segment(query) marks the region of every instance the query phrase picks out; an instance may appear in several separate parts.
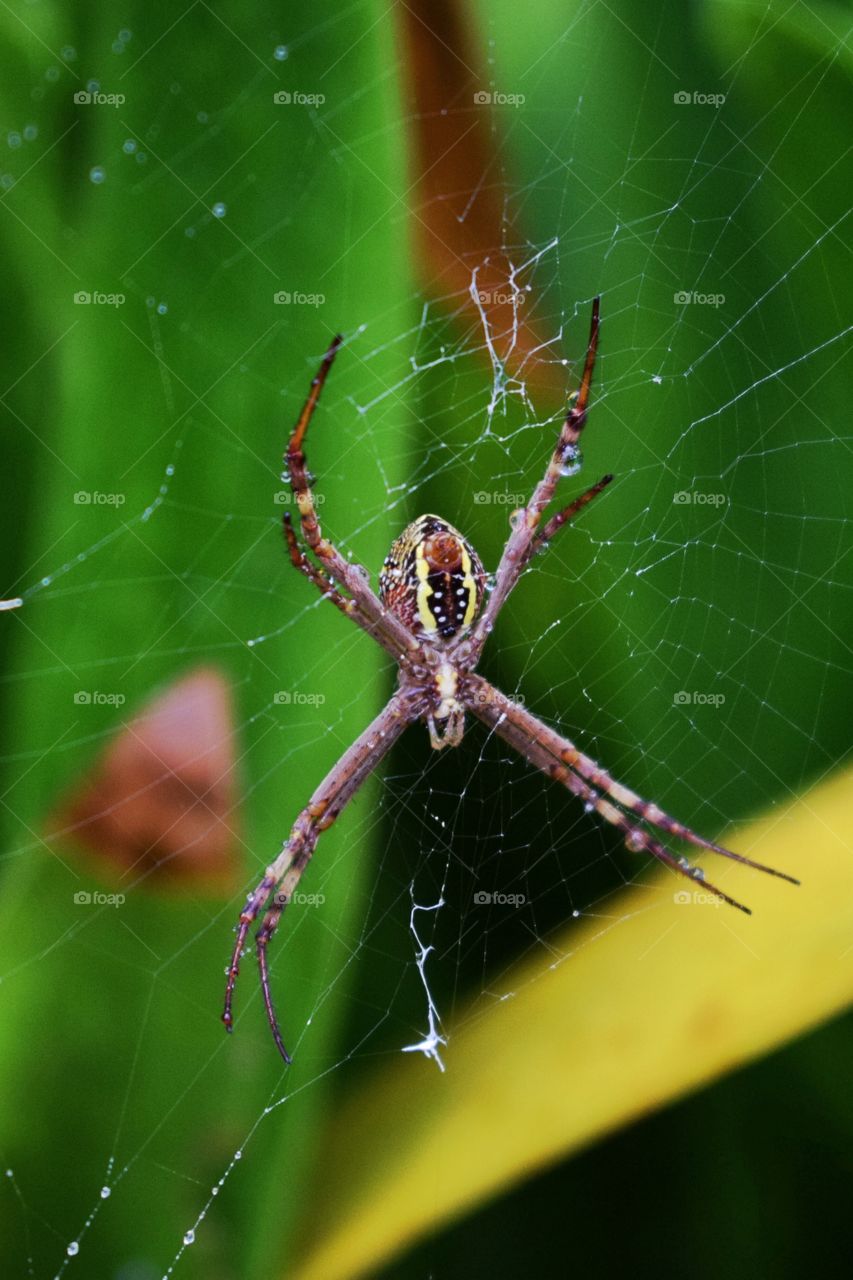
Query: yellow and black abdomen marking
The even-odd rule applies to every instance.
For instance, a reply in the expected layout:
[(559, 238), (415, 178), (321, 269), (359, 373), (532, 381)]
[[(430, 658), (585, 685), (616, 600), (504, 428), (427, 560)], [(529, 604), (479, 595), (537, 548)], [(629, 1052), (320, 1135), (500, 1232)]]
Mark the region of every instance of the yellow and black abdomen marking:
[(380, 598), (412, 630), (434, 638), (451, 639), (471, 625), (479, 610), (485, 586), (485, 572), (478, 556), (466, 539), (451, 525), (434, 515), (423, 515), (409, 525), (392, 545), (379, 578)]

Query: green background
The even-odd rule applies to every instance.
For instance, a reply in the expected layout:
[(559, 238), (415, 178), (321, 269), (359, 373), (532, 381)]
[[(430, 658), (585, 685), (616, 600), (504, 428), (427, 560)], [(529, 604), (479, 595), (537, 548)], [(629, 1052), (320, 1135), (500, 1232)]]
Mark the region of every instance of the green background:
[[(38, 835), (58, 796), (97, 758), (121, 719), (114, 708), (74, 705), (77, 689), (121, 692), (129, 710), (200, 662), (218, 664), (235, 687), (243, 805), (242, 884), (252, 885), (311, 789), (386, 697), (392, 679), (381, 656), (287, 568), (277, 532), (280, 449), (331, 331), (349, 335), (315, 424), (311, 452), (330, 534), (374, 570), (396, 531), (421, 511), (437, 510), (466, 531), (492, 567), (506, 530), (504, 505), (472, 503), (472, 491), (526, 491), (544, 463), (542, 423), (557, 407), (510, 404), (487, 424), (489, 377), (480, 336), (425, 293), (412, 259), (403, 67), (391, 12), (367, 0), (346, 8), (189, 7), (13, 5), (1, 12), (0, 230), (3, 240), (4, 577), (25, 608), (3, 618), (3, 878), (0, 911), (0, 1159), (15, 1173), (0, 1202), (12, 1274), (52, 1274), (107, 1184), (115, 1187), (79, 1248), (84, 1274), (139, 1280), (161, 1274), (236, 1151), (252, 1136), (177, 1274), (252, 1277), (282, 1273), (293, 1242), (323, 1223), (317, 1136), (336, 1099), (423, 1031), (424, 997), (412, 965), (409, 884), (420, 902), (448, 899), (433, 929), (432, 989), (445, 1018), (578, 910), (610, 909), (624, 882), (644, 873), (611, 834), (473, 730), (457, 754), (431, 758), (425, 734), (411, 733), (329, 842), (307, 888), (327, 895), (325, 911), (290, 923), (275, 947), (274, 978), (298, 1058), (286, 1078), (271, 1048), (250, 971), (239, 993), (239, 1033), (226, 1042), (218, 1020), (223, 969), (242, 892), (229, 902), (132, 889), (121, 912), (81, 913), (72, 894), (90, 883), (67, 850), (46, 848)], [(584, 351), (590, 297), (603, 294), (602, 355), (583, 478), (613, 470), (618, 481), (529, 574), (504, 614), (484, 672), (579, 740), (616, 775), (709, 834), (824, 776), (846, 753), (849, 441), (847, 178), (842, 160), (852, 128), (847, 10), (832, 5), (538, 5), (532, 16), (502, 2), (476, 15), (485, 81), (526, 101), (494, 116), (518, 262), (557, 236), (558, 246), (531, 276), (541, 326), (572, 370)], [(531, 1182), (398, 1262), (392, 1275), (620, 1273), (640, 1260), (668, 1274), (797, 1276), (844, 1226), (850, 1169), (849, 1026), (839, 1022)], [(470, 907), (476, 889), (525, 893), (530, 908), (511, 917)], [(274, 692), (296, 686), (327, 699), (320, 707), (279, 707)], [(90, 81), (127, 99), (118, 108), (73, 102)], [(723, 708), (673, 705), (679, 689), (723, 694)], [(75, 306), (77, 290), (124, 293), (121, 307)], [(77, 491), (122, 493), (122, 507), (74, 504)], [(279, 89), (325, 95), (319, 107), (273, 103)], [(323, 294), (322, 306), (274, 304), (276, 291)], [(724, 494), (723, 507), (672, 502), (678, 491)], [(722, 106), (674, 103), (676, 92), (725, 94)], [(673, 302), (680, 290), (725, 296), (720, 307)], [(821, 1268), (842, 1270), (827, 1245)]]

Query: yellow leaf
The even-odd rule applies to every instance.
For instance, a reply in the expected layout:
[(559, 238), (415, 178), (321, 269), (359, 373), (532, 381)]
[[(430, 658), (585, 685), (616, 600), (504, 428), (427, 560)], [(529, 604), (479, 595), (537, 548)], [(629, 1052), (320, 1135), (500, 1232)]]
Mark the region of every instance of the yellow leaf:
[(668, 873), (615, 899), (610, 912), (566, 932), (549, 957), (527, 961), (505, 975), (500, 987), (510, 997), (487, 1006), (482, 998), (450, 1027), (444, 1075), (430, 1061), (401, 1056), (332, 1117), (327, 1156), (322, 1162), (322, 1211), (313, 1215), (314, 1233), (294, 1274), (297, 1280), (341, 1280), (373, 1270), (425, 1234), (581, 1146), (784, 1042), (847, 1006), (853, 991), (853, 773), (830, 780), (738, 832), (731, 847), (803, 878), (799, 889), (712, 856), (716, 881), (753, 907), (753, 917), (703, 901), (702, 887)]

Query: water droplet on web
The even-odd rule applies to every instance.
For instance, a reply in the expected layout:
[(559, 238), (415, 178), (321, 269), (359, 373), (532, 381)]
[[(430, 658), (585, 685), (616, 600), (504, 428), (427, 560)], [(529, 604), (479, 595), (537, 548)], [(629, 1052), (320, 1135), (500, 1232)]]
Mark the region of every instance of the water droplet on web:
[(212, 207), (211, 211), (214, 217), (219, 218), (223, 218), (227, 212), (227, 207), (225, 203), (221, 202), (217, 202)]
[(663, 380), (660, 375), (654, 375), (652, 378), (652, 382), (655, 384), (661, 384)]
[(90, 181), (94, 184), (98, 185), (104, 182), (106, 178), (106, 170), (101, 166), (95, 166), (90, 169), (89, 174)]
[(67, 1247), (66, 1252), (68, 1257), (75, 1257), (79, 1252), (79, 1242), (73, 1240)]
[(139, 150), (136, 154), (136, 163), (143, 164), (147, 162), (147, 154)]
[(118, 34), (118, 39), (126, 44), (132, 39), (132, 30), (123, 27)]
[(101, 1189), (100, 1195), (102, 1199), (106, 1199), (110, 1197), (111, 1193), (111, 1188), (105, 1185)]
[(76, 60), (77, 56), (77, 50), (72, 46), (64, 46), (61, 51), (61, 56), (64, 61), (68, 62)]
[(32, 141), (36, 139), (38, 135), (38, 127), (34, 124), (29, 124), (24, 128), (23, 135), (25, 141)]
[(10, 148), (15, 149), (20, 148), (22, 141), (21, 134), (15, 130), (7, 134), (7, 143)]
[(135, 139), (129, 138), (124, 141), (123, 146), (123, 151), (127, 154), (133, 154), (137, 149), (137, 143)]
[(183, 1243), (187, 1246), (192, 1245), (195, 1241), (195, 1233), (193, 1229), (189, 1229), (183, 1236)]
[(239, 1148), (234, 1155), (234, 1160), (238, 1160), (242, 1159), (243, 1152)]
[(279, 45), (274, 50), (274, 58), (279, 61), (283, 61), (287, 59), (289, 51), (287, 45)]
[(157, 305), (156, 309), (159, 315), (164, 315), (168, 313), (168, 305), (162, 302)]

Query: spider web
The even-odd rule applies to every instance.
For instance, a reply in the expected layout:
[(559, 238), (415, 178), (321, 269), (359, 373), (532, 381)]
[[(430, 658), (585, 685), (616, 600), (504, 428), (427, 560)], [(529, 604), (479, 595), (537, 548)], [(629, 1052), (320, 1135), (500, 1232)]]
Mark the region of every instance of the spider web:
[[(281, 1074), (247, 956), (234, 1040), (218, 1036), (219, 989), (237, 912), (313, 788), (390, 692), (392, 672), (370, 644), (293, 574), (280, 547), (279, 452), (331, 330), (344, 324), (347, 339), (315, 419), (308, 446), (327, 534), (375, 572), (394, 533), (421, 511), (437, 511), (466, 533), (493, 569), (509, 520), (541, 474), (565, 405), (543, 390), (481, 301), (475, 261), (465, 287), (426, 292), (413, 281), (403, 202), (386, 198), (402, 139), (393, 47), (367, 8), (354, 11), (366, 44), (356, 52), (336, 10), (259, 31), (235, 10), (218, 18), (202, 3), (179, 17), (156, 10), (106, 40), (72, 48), (61, 18), (21, 9), (27, 53), (8, 130), (7, 233), (26, 246), (28, 269), (11, 282), (13, 301), (32, 288), (46, 296), (11, 341), (4, 402), (20, 448), (18, 529), (27, 529), (7, 594), (21, 597), (6, 684), (6, 874), (15, 932), (0, 974), (12, 1045), (26, 1040), (31, 1143), (9, 1142), (5, 1211), (22, 1274), (133, 1274), (210, 1274), (210, 1258), (229, 1259), (222, 1274), (268, 1274), (246, 1243), (250, 1206), (266, 1202), (285, 1225), (302, 1210), (279, 1191), (307, 1161), (324, 1104), (403, 1050), (453, 1069), (453, 1019), (479, 1017), (513, 995), (513, 967), (525, 955), (571, 963), (572, 921), (607, 932), (626, 919), (625, 887), (655, 876), (603, 823), (474, 724), (457, 752), (431, 753), (425, 731), (414, 728), (320, 846), (303, 884), (318, 909), (289, 912), (272, 949), (273, 981), (295, 1067)], [(701, 76), (697, 59), (685, 74), (661, 15), (642, 29), (605, 6), (584, 6), (527, 34), (500, 7), (481, 23), (490, 41), (489, 92), (525, 98), (494, 103), (504, 216), (508, 306), (515, 322), (535, 315), (539, 368), (576, 387), (593, 295), (602, 294), (602, 345), (580, 474), (563, 482), (565, 501), (607, 471), (617, 480), (527, 571), (486, 650), (483, 672), (645, 796), (711, 837), (832, 771), (846, 749), (848, 404), (841, 375), (851, 329), (840, 134), (815, 141), (814, 114), (842, 77), (846, 41), (822, 11), (805, 5), (812, 48), (796, 78), (769, 99), (760, 89), (781, 58), (782, 11), (774, 9)], [(74, 906), (81, 868), (41, 838), (42, 817), (152, 692), (201, 663), (225, 670), (235, 690), (243, 830), (241, 888), (229, 902), (151, 893), (143, 875), (124, 877), (122, 908)], [(59, 93), (126, 93), (126, 104), (86, 104), (98, 126), (73, 128), (49, 108)], [(55, 148), (77, 206), (50, 221), (36, 207)], [(301, 87), (325, 102), (285, 102), (275, 148), (250, 104)], [(62, 385), (62, 426), (38, 418), (39, 396)], [(615, 48), (636, 100), (628, 113), (608, 71)], [(188, 39), (200, 42), (222, 80), (183, 61)], [(75, 290), (124, 295), (115, 303), (69, 304)], [(111, 256), (97, 241), (126, 219), (127, 235)], [(63, 1093), (45, 1055), (81, 1084)], [(46, 1172), (34, 1154), (61, 1133)], [(350, 57), (364, 70), (339, 88)], [(681, 886), (659, 881), (661, 905)], [(20, 1068), (4, 1066), (15, 1098)], [(329, 221), (313, 226), (319, 195)]]

